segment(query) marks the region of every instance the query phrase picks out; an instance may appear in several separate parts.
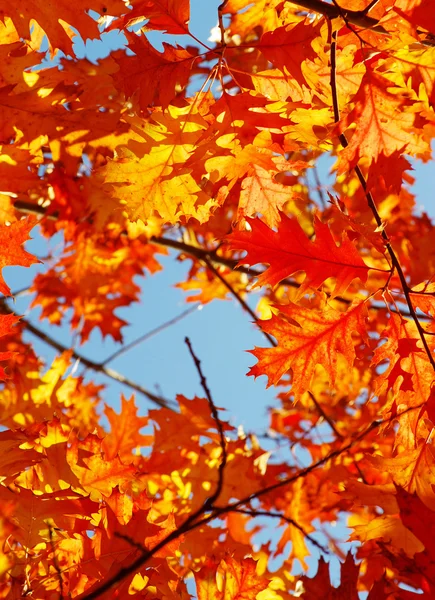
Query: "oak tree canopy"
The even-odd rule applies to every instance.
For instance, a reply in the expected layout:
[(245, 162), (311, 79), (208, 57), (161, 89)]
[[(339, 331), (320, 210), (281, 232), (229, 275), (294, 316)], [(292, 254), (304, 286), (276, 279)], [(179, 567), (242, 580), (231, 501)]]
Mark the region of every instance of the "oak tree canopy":
[[(189, 31), (190, 0), (31, 0), (0, 3), (0, 342), (0, 599), (139, 598), (166, 600), (245, 600), (334, 599), (405, 600), (435, 597), (435, 322), (435, 228), (430, 218), (416, 205), (412, 164), (432, 160), (431, 142), (435, 134), (435, 13), (432, 0), (226, 0), (219, 6), (214, 41), (200, 40)], [(79, 349), (96, 331), (122, 345), (125, 309), (142, 300), (137, 275), (150, 277), (162, 268), (163, 255), (190, 262), (188, 277), (178, 283), (189, 301), (205, 304), (232, 298), (263, 335), (261, 347), (250, 348), (255, 385), (276, 387), (277, 402), (264, 425), (267, 435), (239, 430), (213, 393), (194, 343), (186, 337), (186, 348), (198, 377), (198, 397), (167, 399), (111, 369), (108, 360), (83, 358)], [(6, 266), (30, 267), (40, 263), (30, 289), (32, 304), (25, 317), (15, 312)], [(126, 43), (98, 62), (75, 56), (74, 38), (96, 39), (116, 30)], [(37, 258), (23, 248), (35, 225), (40, 236), (63, 240), (55, 253)], [(106, 388), (92, 379), (95, 373), (122, 383), (129, 393), (122, 397), (120, 413), (107, 403)], [(333, 158), (333, 184), (324, 185), (318, 163), (326, 154)], [(78, 344), (71, 348), (57, 341), (57, 325), (72, 331)], [(353, 552), (342, 551), (342, 529), (330, 527), (337, 522), (348, 524)], [(38, 338), (57, 352), (53, 364), (35, 349)], [(339, 588), (331, 584), (328, 561), (341, 561)], [(168, 36), (160, 51), (149, 40), (151, 30)], [(154, 405), (146, 412), (139, 403), (144, 397)], [(313, 558), (318, 567), (307, 573)]]

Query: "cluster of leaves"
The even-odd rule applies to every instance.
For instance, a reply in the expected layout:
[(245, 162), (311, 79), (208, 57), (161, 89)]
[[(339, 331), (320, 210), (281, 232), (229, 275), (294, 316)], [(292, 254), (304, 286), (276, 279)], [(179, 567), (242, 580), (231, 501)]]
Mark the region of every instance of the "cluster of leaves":
[[(124, 382), (161, 406), (140, 417), (134, 399), (123, 398), (120, 414), (106, 405), (102, 424), (103, 388), (68, 370), (77, 353), (64, 347), (27, 320), (13, 315), (7, 301), (11, 291), (2, 277), (0, 426), (0, 598), (189, 598), (194, 580), (198, 599), (356, 598), (366, 591), (370, 600), (435, 596), (435, 509), (434, 390), (435, 230), (428, 216), (416, 212), (408, 157), (428, 161), (435, 132), (435, 14), (430, 0), (298, 0), (225, 0), (218, 9), (217, 41), (212, 48), (189, 33), (189, 0), (61, 1), (0, 3), (1, 267), (38, 262), (21, 247), (36, 222), (47, 239), (62, 232), (63, 252), (48, 259), (32, 284), (33, 304), (52, 325), (70, 325), (83, 344), (95, 329), (121, 343), (124, 322), (115, 311), (140, 299), (135, 276), (160, 270), (159, 255), (171, 248), (193, 262), (187, 280), (178, 284), (202, 303), (232, 295), (251, 315), (263, 333), (266, 347), (251, 350), (257, 361), (248, 375), (265, 376), (278, 390), (279, 407), (271, 410), (270, 431), (282, 447), (294, 450), (295, 459), (278, 461), (255, 437), (238, 431), (220, 416), (189, 340), (187, 344), (201, 380), (204, 398), (178, 398), (175, 407), (90, 359), (84, 365)], [(109, 29), (122, 31), (127, 45), (95, 63), (75, 57), (72, 38), (96, 39)], [(328, 190), (307, 184), (325, 152), (336, 157), (334, 185)], [(337, 538), (324, 532), (346, 513), (357, 553), (344, 557)], [(43, 364), (28, 340), (36, 335), (61, 352), (50, 367)], [(332, 588), (325, 559), (331, 554), (343, 559), (340, 588)], [(295, 559), (305, 571), (309, 554), (322, 554), (314, 579), (293, 572)], [(170, 40), (159, 53), (147, 39), (148, 30), (167, 32)], [(253, 288), (261, 290), (258, 318), (245, 299)], [(171, 42), (178, 35), (189, 35), (192, 43), (184, 48)], [(272, 545), (264, 517), (276, 525)], [(304, 468), (297, 461), (301, 452), (310, 459)], [(279, 557), (281, 566), (272, 572), (270, 559)]]

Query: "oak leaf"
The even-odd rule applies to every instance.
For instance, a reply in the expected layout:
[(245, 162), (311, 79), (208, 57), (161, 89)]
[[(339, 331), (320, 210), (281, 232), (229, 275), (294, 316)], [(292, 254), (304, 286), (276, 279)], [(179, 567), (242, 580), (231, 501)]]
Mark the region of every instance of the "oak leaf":
[(416, 493), (423, 503), (432, 510), (435, 510), (435, 450), (433, 446), (425, 440), (421, 439), (415, 448), (400, 452), (398, 455), (391, 458), (378, 456), (374, 456), (370, 457), (370, 461), (382, 472), (390, 474), (395, 484), (401, 487), (410, 493)]
[(134, 0), (129, 3), (132, 8), (126, 15), (119, 19), (115, 19), (111, 25), (111, 29), (124, 27), (128, 28), (144, 19), (147, 19), (145, 30), (158, 30), (173, 35), (183, 35), (188, 33), (188, 24), (190, 17), (190, 0)]
[[(0, 225), (0, 245), (2, 249), (2, 253), (0, 257), (0, 270), (7, 266), (22, 266), (27, 267), (39, 262), (34, 256), (24, 250), (22, 246), (25, 242), (29, 240), (29, 233), (35, 225), (35, 221), (29, 218), (24, 220), (15, 222), (8, 226)], [(5, 283), (2, 273), (0, 273), (0, 292), (6, 295), (10, 295), (11, 290)]]
[(258, 594), (267, 588), (270, 583), (263, 577), (256, 574), (256, 562), (251, 558), (246, 558), (239, 561), (229, 556), (218, 563), (212, 559), (208, 559), (205, 564), (199, 571), (194, 574), (196, 583), (198, 600), (255, 600)]
[(274, 286), (297, 271), (305, 271), (306, 276), (299, 290), (298, 297), (303, 296), (309, 288), (319, 288), (323, 282), (333, 276), (336, 280), (333, 295), (342, 295), (353, 280), (358, 277), (363, 283), (367, 280), (369, 268), (361, 258), (355, 246), (344, 232), (341, 245), (337, 246), (328, 226), (315, 217), (314, 222), (315, 240), (310, 240), (300, 225), (296, 217), (289, 217), (281, 212), (280, 217), (281, 221), (276, 232), (269, 228), (259, 219), (247, 219), (251, 229), (246, 231), (234, 231), (228, 238), (231, 248), (246, 251), (246, 256), (239, 261), (238, 266), (245, 264), (252, 266), (258, 263), (265, 263), (270, 265), (258, 278), (257, 286), (268, 285)]
[(415, 116), (410, 109), (410, 104), (407, 98), (400, 89), (389, 91), (393, 86), (384, 76), (369, 70), (363, 78), (359, 91), (354, 98), (355, 106), (351, 112), (343, 118), (339, 125), (341, 133), (353, 122), (356, 126), (348, 146), (340, 153), (339, 172), (348, 171), (354, 167), (360, 158), (364, 157), (370, 161), (376, 161), (381, 153), (389, 157), (398, 150), (405, 150), (409, 153), (422, 152), (427, 150), (426, 143), (418, 138), (414, 125)]
[(87, 11), (92, 10), (100, 14), (119, 15), (125, 12), (125, 6), (122, 0), (82, 0), (72, 3), (67, 0), (60, 0), (54, 7), (52, 3), (41, 3), (35, 0), (31, 0), (21, 7), (8, 3), (2, 3), (4, 7), (0, 7), (0, 15), (4, 21), (5, 17), (11, 18), (19, 34), (22, 39), (29, 39), (31, 28), (31, 21), (35, 20), (47, 36), (52, 52), (57, 49), (61, 50), (67, 54), (72, 54), (72, 39), (75, 34), (72, 28), (76, 28), (84, 39), (90, 38), (92, 39), (100, 37), (97, 21), (90, 16)]
[(260, 40), (257, 47), (274, 66), (297, 81), (301, 85), (305, 83), (301, 68), (304, 60), (312, 60), (318, 55), (312, 46), (312, 41), (320, 35), (320, 25), (306, 22), (301, 22), (293, 27), (279, 27), (271, 31), (265, 33)]
[(120, 51), (114, 56), (119, 66), (119, 72), (114, 76), (118, 86), (124, 90), (127, 97), (136, 96), (143, 111), (153, 104), (166, 108), (175, 97), (178, 89), (184, 88), (188, 82), (193, 64), (198, 55), (178, 46), (172, 46), (165, 42), (163, 53), (158, 52), (148, 41), (144, 35), (140, 37), (127, 31), (125, 33), (129, 41), (129, 48), (136, 56), (129, 56)]
[(291, 370), (292, 374), (292, 393), (297, 397), (310, 389), (317, 365), (321, 365), (325, 370), (331, 384), (334, 385), (337, 374), (338, 353), (342, 355), (347, 362), (348, 368), (352, 366), (355, 359), (355, 348), (351, 333), (356, 332), (365, 340), (367, 336), (364, 303), (353, 303), (345, 314), (332, 309), (327, 309), (322, 312), (292, 304), (281, 306), (279, 315), (273, 315), (271, 319), (259, 322), (263, 331), (275, 337), (278, 343), (276, 348), (256, 348), (250, 352), (258, 359), (258, 363), (250, 369), (248, 375), (258, 376), (267, 375), (269, 386), (278, 384), (284, 374)]
[(319, 562), (318, 570), (314, 578), (302, 577), (304, 592), (301, 597), (307, 600), (338, 600), (342, 599), (351, 600), (357, 600), (359, 597), (357, 589), (357, 584), (359, 569), (359, 565), (356, 565), (350, 552), (346, 557), (345, 561), (341, 566), (341, 580), (340, 585), (337, 589), (331, 586), (329, 574), (329, 566), (322, 557)]
[(151, 445), (153, 436), (140, 434), (140, 430), (148, 424), (148, 417), (139, 417), (137, 414), (137, 408), (133, 397), (128, 400), (123, 396), (121, 398), (121, 411), (119, 416), (112, 407), (106, 405), (104, 412), (111, 426), (111, 431), (105, 436), (102, 446), (106, 459), (111, 460), (118, 456), (125, 462), (132, 461), (133, 457), (132, 451)]

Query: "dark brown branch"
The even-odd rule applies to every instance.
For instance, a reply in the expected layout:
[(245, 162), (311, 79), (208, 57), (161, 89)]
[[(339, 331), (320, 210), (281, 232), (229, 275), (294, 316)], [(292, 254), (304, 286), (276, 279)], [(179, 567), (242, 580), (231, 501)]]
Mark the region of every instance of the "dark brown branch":
[(379, 24), (378, 20), (368, 16), (366, 11), (353, 11), (341, 9), (334, 5), (328, 4), (320, 0), (292, 0), (292, 3), (310, 12), (314, 12), (323, 15), (331, 20), (337, 18), (345, 16), (346, 20), (350, 23), (364, 29), (370, 29), (379, 33), (387, 34), (388, 32)]
[(206, 501), (203, 508), (204, 511), (213, 509), (215, 503), (218, 499), (222, 491), (224, 482), (224, 472), (227, 462), (227, 456), (225, 436), (222, 422), (219, 417), (218, 410), (214, 402), (205, 377), (202, 371), (201, 362), (194, 352), (190, 339), (186, 336), (185, 341), (200, 378), (200, 382), (205, 394), (214, 420), (219, 434), (221, 451), (221, 458), (218, 469), (218, 482), (215, 490), (212, 494)]

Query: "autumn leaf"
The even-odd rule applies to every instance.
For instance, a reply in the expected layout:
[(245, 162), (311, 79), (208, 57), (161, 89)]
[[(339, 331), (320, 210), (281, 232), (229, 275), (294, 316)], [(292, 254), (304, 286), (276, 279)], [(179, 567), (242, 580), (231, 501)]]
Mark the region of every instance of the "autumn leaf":
[(56, 13), (51, 4), (42, 4), (36, 1), (26, 3), (25, 7), (8, 6), (4, 13), (11, 18), (21, 38), (25, 39), (29, 38), (31, 20), (35, 20), (47, 35), (52, 51), (58, 49), (68, 54), (72, 54), (72, 39), (74, 35), (72, 28), (77, 27), (84, 39), (100, 37), (97, 22), (86, 12), (92, 10), (101, 15), (106, 13), (115, 16), (125, 11), (125, 6), (121, 0), (80, 0), (72, 4), (64, 0), (56, 4)]
[(323, 558), (320, 560), (318, 570), (314, 578), (303, 577), (304, 592), (301, 597), (312, 600), (322, 599), (331, 600), (338, 600), (341, 598), (345, 598), (349, 600), (355, 600), (359, 597), (357, 589), (357, 583), (359, 568), (355, 563), (352, 555), (348, 553), (345, 561), (341, 566), (341, 580), (340, 585), (337, 589), (331, 585), (329, 574), (329, 565), (325, 562)]
[(410, 493), (416, 493), (425, 505), (432, 510), (435, 510), (435, 494), (433, 486), (435, 485), (435, 452), (433, 446), (422, 439), (416, 448), (403, 451), (398, 455), (391, 458), (376, 456), (371, 457), (371, 462), (384, 472), (390, 474), (394, 482)]
[[(17, 265), (27, 267), (39, 262), (36, 258), (24, 250), (22, 246), (25, 242), (29, 240), (29, 233), (36, 223), (31, 219), (26, 220), (18, 221), (7, 226), (0, 226), (0, 244), (4, 254), (1, 255), (0, 262), (0, 268), (2, 269), (7, 266)], [(10, 295), (11, 291), (5, 282), (2, 274), (0, 274), (0, 292), (6, 295)]]
[(343, 172), (352, 169), (360, 158), (366, 158), (372, 161), (376, 161), (382, 152), (388, 157), (398, 150), (405, 150), (409, 153), (425, 152), (427, 147), (424, 141), (418, 139), (414, 126), (415, 116), (409, 108), (409, 103), (405, 95), (399, 90), (393, 90), (389, 81), (379, 74), (369, 70), (364, 76), (359, 90), (354, 99), (355, 106), (351, 112), (343, 118), (340, 124), (340, 131), (344, 131), (351, 123), (355, 123), (355, 129), (352, 134), (349, 144), (340, 154), (339, 171)]
[(271, 319), (261, 322), (261, 329), (276, 338), (278, 345), (272, 348), (256, 348), (250, 352), (258, 359), (258, 363), (247, 373), (256, 377), (263, 375), (268, 376), (268, 386), (277, 384), (285, 373), (292, 371), (292, 393), (297, 397), (310, 389), (317, 365), (321, 365), (325, 370), (332, 386), (335, 382), (337, 373), (337, 354), (342, 355), (350, 368), (355, 360), (355, 348), (351, 333), (356, 332), (365, 340), (367, 336), (363, 303), (355, 303), (343, 314), (331, 308), (321, 312), (293, 304), (281, 306), (279, 315), (273, 315)]
[[(15, 278), (20, 318), (13, 316), (7, 272), (0, 274), (0, 537), (0, 598), (136, 598), (248, 600), (330, 599), (406, 600), (434, 596), (435, 418), (435, 250), (431, 200), (431, 188), (418, 163), (429, 162), (435, 133), (434, 18), (430, 0), (335, 1), (229, 0), (215, 5), (178, 0), (80, 0), (76, 3), (31, 0), (23, 3), (0, 2), (0, 269), (38, 262), (22, 248), (33, 225), (43, 261), (32, 283)], [(274, 403), (261, 394), (262, 381), (236, 381), (238, 349), (249, 347), (234, 319), (250, 319), (253, 336), (265, 333), (271, 347), (253, 349), (257, 362), (248, 373), (276, 386)], [(171, 299), (166, 283), (207, 305), (202, 314), (180, 323), (191, 311), (165, 313)], [(212, 302), (232, 298), (234, 316), (216, 319)], [(193, 371), (191, 400), (181, 394)], [(355, 544), (355, 556), (342, 554), (343, 542)], [(187, 332), (194, 339), (187, 350), (181, 342)], [(174, 323), (187, 330), (177, 339)], [(204, 25), (217, 22), (209, 37)]]
[(304, 84), (305, 80), (302, 73), (301, 66), (304, 60), (314, 59), (316, 55), (311, 43), (320, 33), (320, 26), (301, 22), (293, 27), (279, 27), (272, 31), (265, 33), (257, 46), (267, 59), (277, 68), (294, 79), (300, 84)]
[(254, 265), (260, 262), (270, 264), (265, 272), (259, 276), (257, 286), (268, 285), (274, 286), (297, 271), (305, 271), (306, 277), (299, 290), (298, 296), (303, 296), (309, 288), (319, 288), (330, 276), (337, 279), (332, 295), (342, 295), (353, 280), (358, 277), (364, 284), (367, 278), (369, 269), (360, 256), (355, 246), (344, 232), (341, 245), (337, 246), (328, 227), (315, 216), (314, 223), (315, 240), (310, 240), (300, 225), (296, 217), (291, 217), (281, 214), (277, 233), (270, 229), (259, 219), (247, 219), (251, 229), (246, 231), (234, 231), (228, 238), (231, 248), (239, 250), (245, 250), (248, 254), (238, 262), (242, 264)]
[(201, 600), (234, 600), (239, 599), (256, 598), (258, 594), (268, 587), (268, 581), (263, 577), (256, 575), (256, 562), (251, 558), (244, 558), (240, 562), (230, 556), (228, 556), (217, 564), (210, 558), (206, 563), (195, 575), (198, 599)]
[(166, 43), (164, 45), (164, 50), (161, 54), (149, 43), (145, 35), (140, 37), (130, 32), (126, 31), (130, 46), (135, 56), (128, 56), (123, 53), (118, 53), (115, 58), (119, 66), (119, 72), (115, 76), (118, 84), (124, 90), (127, 97), (136, 96), (141, 108), (145, 111), (147, 107), (156, 104), (166, 108), (175, 97), (178, 90), (184, 88), (187, 83), (193, 63), (196, 59), (196, 55), (178, 46), (172, 46)]
[(111, 28), (123, 27), (127, 28), (147, 18), (146, 30), (158, 30), (173, 35), (182, 35), (187, 33), (190, 14), (189, 0), (134, 0), (130, 3), (133, 9), (120, 19), (116, 19), (111, 23)]

